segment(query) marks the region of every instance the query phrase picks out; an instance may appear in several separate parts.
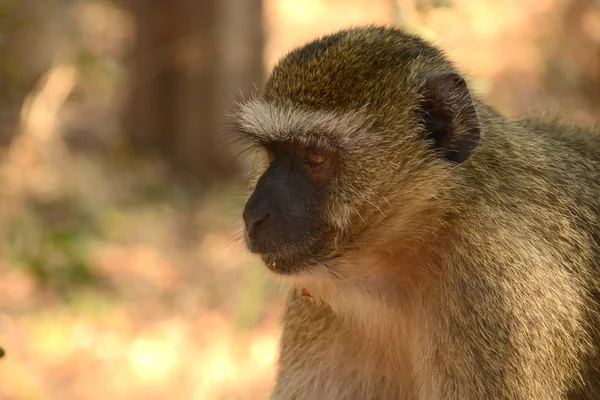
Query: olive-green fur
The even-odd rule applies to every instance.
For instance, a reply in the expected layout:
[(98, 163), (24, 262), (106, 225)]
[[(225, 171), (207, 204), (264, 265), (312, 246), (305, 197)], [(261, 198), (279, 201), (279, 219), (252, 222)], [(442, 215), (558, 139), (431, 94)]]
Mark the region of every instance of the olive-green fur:
[(453, 67), (444, 57), (442, 53), (419, 38), (393, 29), (373, 27), (369, 29), (356, 29), (340, 32), (323, 38), (293, 51), (283, 58), (274, 69), (266, 85), (264, 95), (265, 100), (277, 104), (292, 101), (294, 105), (311, 109), (341, 111), (365, 108), (384, 119), (382, 123), (392, 124), (397, 120), (396, 113), (404, 107), (410, 107), (413, 99), (406, 98), (407, 90), (411, 85), (410, 80), (421, 74), (454, 71)]
[[(242, 129), (264, 141), (326, 141), (341, 152), (340, 169), (332, 181), (326, 208), (331, 226), (330, 256), (324, 269), (286, 278), (292, 285), (308, 289), (313, 298), (303, 297), (293, 288), (285, 311), (278, 376), (272, 399), (384, 399), (437, 400), (499, 399), (540, 400), (559, 399), (582, 400), (600, 399), (600, 133), (550, 122), (509, 119), (473, 97), (481, 139), (469, 158), (460, 164), (449, 163), (430, 148), (417, 115), (423, 96), (422, 82), (433, 74), (458, 71), (439, 50), (418, 37), (391, 28), (367, 27), (347, 30), (317, 40), (289, 53), (275, 67), (262, 96), (238, 113)], [(301, 127), (315, 122), (310, 130)]]

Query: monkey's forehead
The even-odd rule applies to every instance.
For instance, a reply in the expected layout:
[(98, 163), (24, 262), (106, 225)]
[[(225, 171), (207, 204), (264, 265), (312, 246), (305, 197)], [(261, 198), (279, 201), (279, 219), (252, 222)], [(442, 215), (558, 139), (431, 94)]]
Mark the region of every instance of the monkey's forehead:
[(265, 86), (264, 97), (267, 101), (274, 103), (290, 101), (310, 109), (331, 110), (350, 110), (362, 107), (371, 107), (372, 111), (377, 112), (393, 104), (409, 104), (406, 98), (411, 96), (419, 75), (425, 74), (429, 71), (453, 69), (442, 52), (420, 38), (397, 29), (378, 27), (363, 27), (341, 31), (313, 41), (292, 51), (280, 60), (273, 70)]
[(347, 149), (347, 145), (352, 141), (356, 142), (357, 138), (367, 134), (372, 125), (368, 113), (362, 109), (351, 111), (344, 111), (336, 112), (330, 111), (302, 109), (293, 105), (282, 105), (272, 104), (262, 99), (253, 99), (240, 104), (236, 116), (236, 123), (241, 132), (262, 143), (293, 141), (298, 141), (303, 143), (323, 146), (338, 150)]
[(239, 106), (237, 113), (237, 123), (240, 131), (259, 142), (290, 141), (316, 142), (346, 151), (363, 140), (369, 147), (380, 139), (384, 139), (389, 132), (400, 132), (411, 118), (420, 98), (418, 91), (420, 75), (437, 70), (445, 71), (452, 68), (441, 52), (421, 39), (396, 29), (377, 27), (361, 27), (342, 31), (316, 40), (291, 52), (278, 63), (268, 80), (262, 97), (243, 102)]

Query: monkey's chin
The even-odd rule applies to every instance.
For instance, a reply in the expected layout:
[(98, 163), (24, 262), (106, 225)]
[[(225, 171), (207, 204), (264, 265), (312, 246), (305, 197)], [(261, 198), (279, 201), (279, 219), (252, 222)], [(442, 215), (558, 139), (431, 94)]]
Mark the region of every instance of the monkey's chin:
[(266, 254), (262, 254), (261, 257), (267, 268), (271, 271), (277, 274), (284, 275), (292, 275), (297, 274), (311, 268), (311, 263), (307, 260), (303, 258), (294, 258), (280, 257), (276, 255)]
[(310, 270), (318, 263), (316, 259), (315, 255), (320, 253), (319, 249), (311, 248), (298, 247), (288, 244), (275, 246), (272, 244), (265, 246), (259, 242), (253, 241), (246, 234), (246, 241), (247, 249), (252, 253), (260, 256), (268, 269), (276, 274), (289, 276)]

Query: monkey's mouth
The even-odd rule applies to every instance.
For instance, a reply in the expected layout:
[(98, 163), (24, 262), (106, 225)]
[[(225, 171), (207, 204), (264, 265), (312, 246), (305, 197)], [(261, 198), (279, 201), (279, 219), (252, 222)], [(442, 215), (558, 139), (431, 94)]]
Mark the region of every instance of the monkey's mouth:
[(316, 264), (316, 257), (319, 252), (318, 246), (315, 246), (316, 243), (311, 243), (311, 246), (299, 246), (282, 240), (277, 243), (277, 240), (261, 241), (251, 235), (251, 232), (246, 232), (245, 239), (248, 250), (252, 253), (260, 256), (268, 269), (275, 273), (285, 275), (291, 275), (304, 270), (310, 269), (312, 265)]

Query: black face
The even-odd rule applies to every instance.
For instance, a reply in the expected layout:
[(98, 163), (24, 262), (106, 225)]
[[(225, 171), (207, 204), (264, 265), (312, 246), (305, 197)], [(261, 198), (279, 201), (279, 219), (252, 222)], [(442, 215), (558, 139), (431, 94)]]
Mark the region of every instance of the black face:
[(335, 164), (335, 155), (315, 148), (293, 143), (274, 143), (268, 147), (271, 164), (259, 180), (252, 195), (246, 204), (243, 215), (245, 224), (247, 244), (251, 252), (260, 254), (268, 267), (277, 273), (288, 274), (294, 273), (316, 259), (322, 251), (324, 238), (327, 230), (323, 215), (323, 205)]

